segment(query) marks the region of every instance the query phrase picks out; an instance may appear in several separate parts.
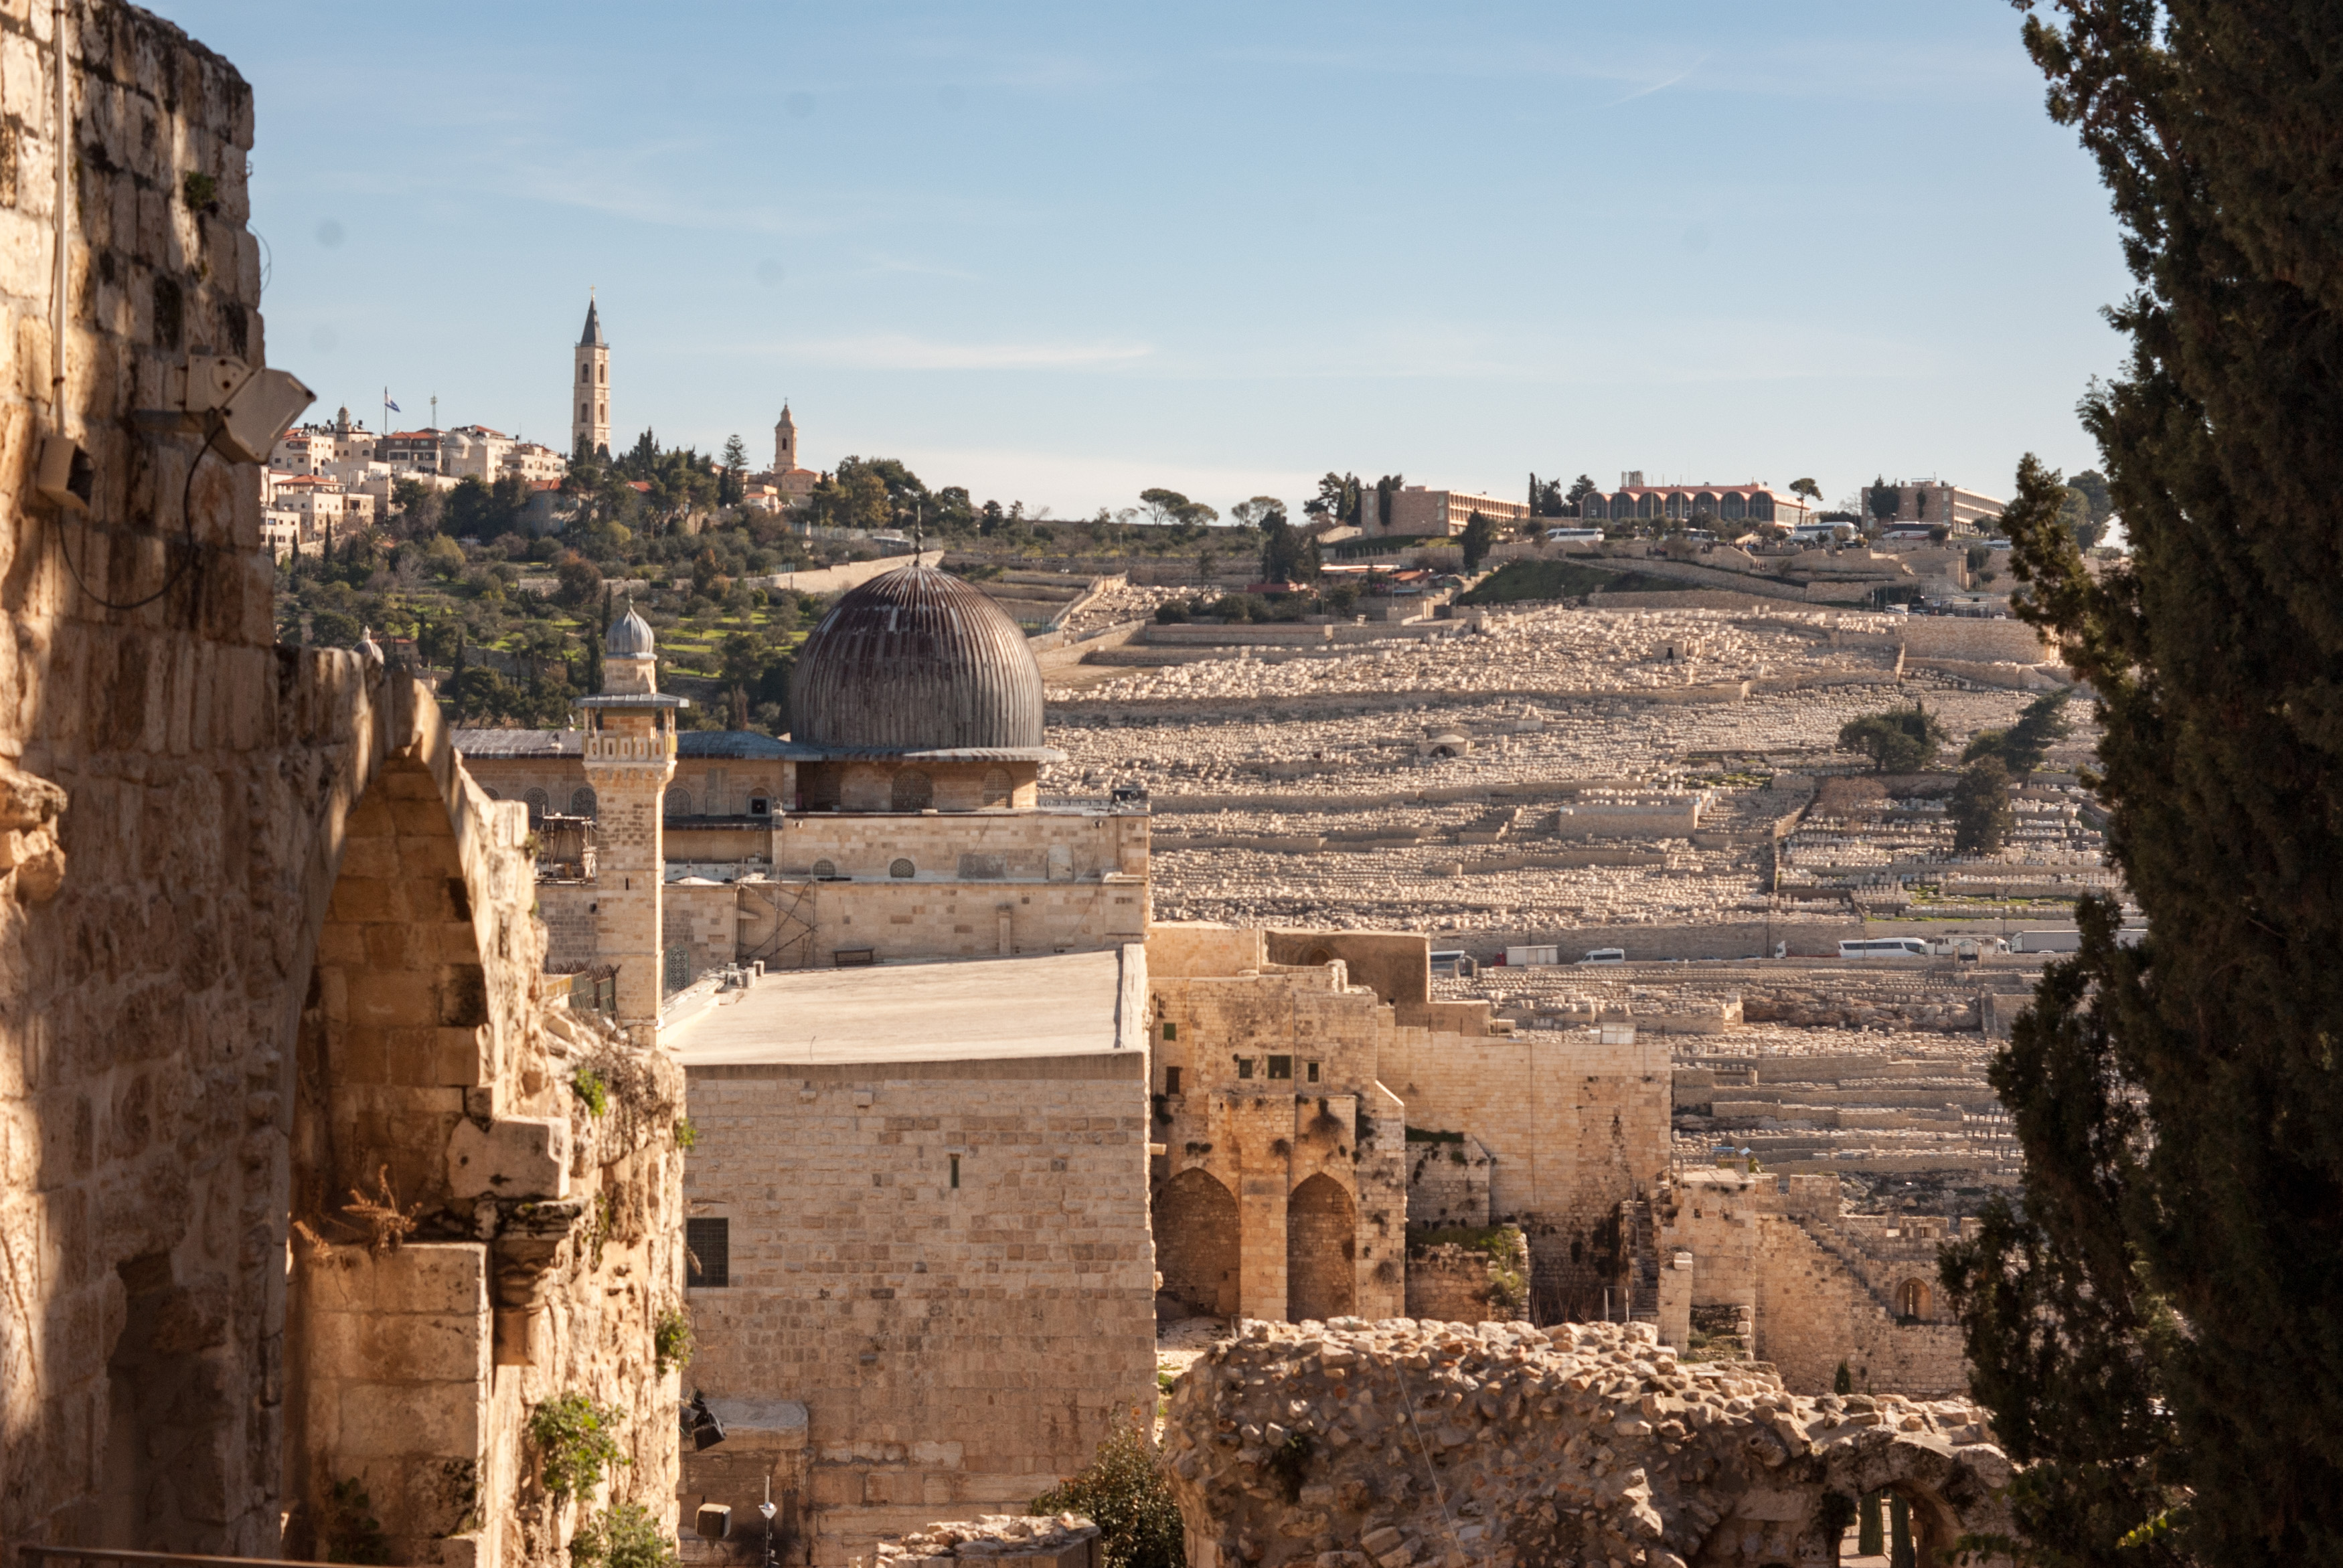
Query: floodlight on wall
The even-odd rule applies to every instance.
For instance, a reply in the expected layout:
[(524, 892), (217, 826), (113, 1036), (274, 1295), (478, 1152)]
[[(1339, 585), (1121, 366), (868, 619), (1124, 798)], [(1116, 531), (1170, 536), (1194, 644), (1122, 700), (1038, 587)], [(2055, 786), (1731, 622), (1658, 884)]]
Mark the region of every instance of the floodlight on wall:
[(224, 456), (237, 462), (264, 462), (299, 414), (314, 401), (317, 394), (287, 371), (264, 368), (256, 371), (234, 357), (198, 352), (166, 377), (166, 407), (139, 410), (136, 418), (150, 427), (206, 435), (210, 445)]
[(87, 513), (94, 490), (95, 467), (87, 452), (69, 437), (55, 433), (42, 438), (35, 479), (36, 493), (45, 500), (68, 513)]
[(695, 1452), (703, 1451), (725, 1441), (727, 1434), (720, 1422), (708, 1406), (704, 1393), (696, 1389), (692, 1401), (681, 1410), (681, 1422), (684, 1434), (690, 1439)]

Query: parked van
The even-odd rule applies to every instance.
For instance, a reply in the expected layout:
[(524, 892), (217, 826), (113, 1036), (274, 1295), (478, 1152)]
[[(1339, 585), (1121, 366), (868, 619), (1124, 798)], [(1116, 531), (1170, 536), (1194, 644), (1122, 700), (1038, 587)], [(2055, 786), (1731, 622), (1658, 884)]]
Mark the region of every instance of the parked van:
[(1837, 944), (1841, 960), (1878, 960), (1925, 959), (1930, 956), (1928, 941), (1918, 937), (1894, 937), (1890, 938), (1843, 940)]
[(1952, 957), (1960, 961), (1975, 961), (1986, 955), (2004, 954), (2010, 950), (2008, 943), (2002, 939), (1989, 935), (1964, 933), (1927, 940), (1928, 952), (1936, 957)]
[(1588, 950), (1581, 961), (1582, 965), (1624, 964), (1626, 960), (1626, 955), (1622, 948), (1604, 948)]

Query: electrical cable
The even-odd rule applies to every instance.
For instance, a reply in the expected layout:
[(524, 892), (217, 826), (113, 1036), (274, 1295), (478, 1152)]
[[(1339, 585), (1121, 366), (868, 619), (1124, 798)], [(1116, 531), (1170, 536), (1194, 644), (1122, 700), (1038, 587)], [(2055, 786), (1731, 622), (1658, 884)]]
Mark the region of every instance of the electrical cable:
[(159, 588), (142, 598), (124, 603), (109, 600), (92, 589), (65, 542), (64, 511), (58, 508), (52, 519), (58, 531), (58, 551), (75, 584), (85, 597), (105, 608), (119, 611), (137, 610), (168, 594), (200, 559), (200, 550), (196, 539), (191, 508), (193, 482), (203, 459), (214, 451), (216, 437), (225, 423), (215, 410), (203, 444), (189, 463), (182, 497), (184, 554), (180, 562), (170, 570)]

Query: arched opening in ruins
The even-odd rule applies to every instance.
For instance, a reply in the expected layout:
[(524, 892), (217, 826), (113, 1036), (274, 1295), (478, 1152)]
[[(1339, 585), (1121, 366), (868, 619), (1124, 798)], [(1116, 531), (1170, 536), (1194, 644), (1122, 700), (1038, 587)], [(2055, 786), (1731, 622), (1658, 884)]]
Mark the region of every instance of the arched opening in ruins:
[(1322, 1321), (1351, 1314), (1355, 1302), (1356, 1207), (1349, 1192), (1323, 1172), (1313, 1175), (1294, 1189), (1289, 1199), (1287, 1223), (1287, 1315), (1290, 1321)]
[(1188, 1311), (1199, 1315), (1231, 1315), (1239, 1305), (1241, 1223), (1236, 1198), (1222, 1183), (1204, 1170), (1191, 1168), (1159, 1187), (1152, 1201), (1152, 1224), (1163, 1292), (1174, 1298)]
[(1930, 1318), (1933, 1302), (1931, 1290), (1926, 1282), (1916, 1278), (1904, 1281), (1896, 1291), (1896, 1302), (1898, 1317), (1906, 1323), (1928, 1322)]

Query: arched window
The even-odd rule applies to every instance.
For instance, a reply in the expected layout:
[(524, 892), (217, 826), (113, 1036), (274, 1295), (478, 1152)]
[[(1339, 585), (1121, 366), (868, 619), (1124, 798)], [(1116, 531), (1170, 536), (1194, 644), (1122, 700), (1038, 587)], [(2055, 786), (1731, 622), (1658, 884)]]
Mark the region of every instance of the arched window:
[(600, 367), (600, 372), (599, 377), (601, 384), (607, 385), (607, 377), (608, 368), (607, 364)]
[(549, 796), (546, 790), (533, 788), (526, 791), (524, 797), (532, 826), (539, 825), (549, 808)]
[(1908, 1279), (1898, 1287), (1896, 1299), (1899, 1317), (1907, 1322), (1923, 1322), (1929, 1317), (1932, 1305), (1931, 1292), (1926, 1283), (1919, 1279)]
[(590, 383), (592, 375), (591, 367), (585, 365), (580, 365), (580, 377), (581, 383)]
[(670, 818), (689, 817), (693, 814), (693, 801), (689, 790), (671, 786), (664, 793), (664, 816)]
[(827, 879), (836, 877), (838, 873), (834, 862), (827, 858), (815, 860), (811, 869), (812, 875), (818, 879)]
[(1013, 789), (1010, 775), (1006, 769), (993, 769), (987, 771), (982, 779), (982, 804), (988, 808), (1004, 808), (1012, 804)]
[(933, 803), (933, 790), (931, 778), (922, 770), (908, 769), (898, 772), (893, 778), (891, 789), (892, 809), (897, 811), (917, 811), (930, 809)]
[(590, 422), (590, 404), (581, 404), (578, 417), (581, 421)]
[(913, 862), (906, 858), (897, 858), (890, 862), (889, 872), (891, 879), (910, 879), (916, 875), (916, 869)]
[(497, 790), (483, 786), (483, 792), (489, 800), (500, 800), (502, 798)]
[(571, 814), (588, 817), (596, 816), (598, 800), (592, 788), (581, 788), (573, 792), (570, 803)]

